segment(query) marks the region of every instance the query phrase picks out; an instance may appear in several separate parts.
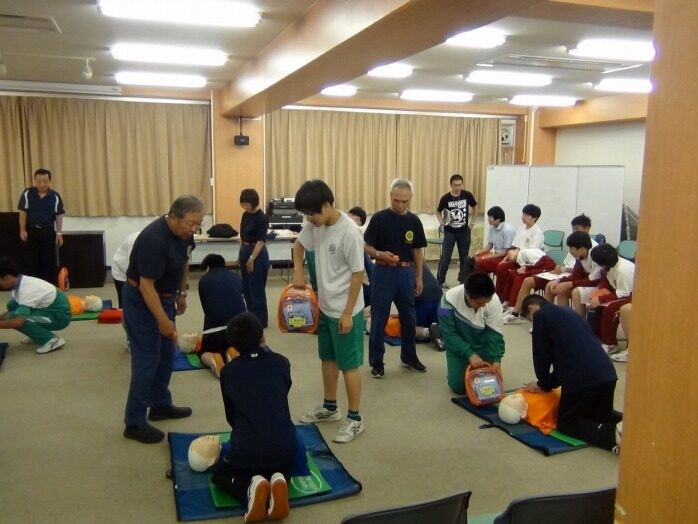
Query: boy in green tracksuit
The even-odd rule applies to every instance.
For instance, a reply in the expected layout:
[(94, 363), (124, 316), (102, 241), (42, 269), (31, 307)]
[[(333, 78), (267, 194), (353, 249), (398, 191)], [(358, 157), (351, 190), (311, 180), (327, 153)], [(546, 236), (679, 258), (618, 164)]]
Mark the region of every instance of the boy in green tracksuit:
[(439, 307), (438, 322), (443, 334), (443, 340), (447, 361), (447, 382), (452, 391), (457, 394), (465, 394), (465, 371), (468, 366), (481, 367), (488, 363), (492, 364), (495, 371), (501, 376), (501, 360), (506, 348), (502, 332), (503, 320), (502, 306), (495, 292), (495, 287), (489, 276), (483, 273), (472, 273), (461, 286), (455, 287), (446, 292)]

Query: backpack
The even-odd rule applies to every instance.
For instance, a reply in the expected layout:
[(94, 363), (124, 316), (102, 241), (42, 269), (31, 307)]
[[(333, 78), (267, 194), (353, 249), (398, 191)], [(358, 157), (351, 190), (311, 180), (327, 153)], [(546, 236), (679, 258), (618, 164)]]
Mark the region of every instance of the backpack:
[(302, 289), (296, 288), (291, 285), (289, 285), (282, 290), (279, 300), (277, 318), (278, 326), (281, 332), (286, 333), (290, 332), (301, 333), (313, 333), (317, 332), (319, 317), (318, 297), (309, 285)]
[(238, 235), (238, 233), (230, 224), (224, 223), (219, 223), (221, 224), (216, 224), (207, 230), (207, 235), (212, 238), (232, 238)]
[(492, 368), (489, 362), (486, 366), (475, 368), (468, 366), (465, 373), (465, 380), (466, 392), (469, 400), (473, 405), (477, 406), (494, 403), (502, 399), (504, 395), (502, 381)]

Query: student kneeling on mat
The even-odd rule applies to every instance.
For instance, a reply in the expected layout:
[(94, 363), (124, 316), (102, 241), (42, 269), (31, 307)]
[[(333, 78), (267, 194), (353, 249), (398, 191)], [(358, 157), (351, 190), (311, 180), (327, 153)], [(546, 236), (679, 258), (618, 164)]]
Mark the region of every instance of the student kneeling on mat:
[(288, 393), (292, 383), (290, 375), (290, 361), (263, 345), (263, 328), (257, 317), (251, 313), (240, 313), (228, 323), (226, 334), (227, 342), (241, 354), (224, 366), (220, 379), (226, 418), (232, 429), (230, 441), (221, 452), (222, 459), (213, 467), (213, 481), (216, 486), (241, 501), (246, 509), (245, 522), (255, 522), (267, 519), (283, 519), (289, 514), (288, 491), (286, 480), (290, 475), (294, 464), (297, 448), (297, 439), (288, 404)]
[(533, 363), (537, 381), (528, 383), (526, 389), (532, 392), (548, 391), (561, 386), (561, 396), (558, 410), (557, 429), (570, 436), (583, 440), (592, 445), (617, 452), (616, 426), (622, 417), (613, 410), (614, 394), (617, 378), (614, 366), (586, 321), (569, 308), (549, 304), (544, 298), (538, 295), (530, 295), (523, 300), (522, 311), (525, 317), (533, 323), (532, 344)]
[(7, 291), (11, 290), (11, 299), (8, 304), (8, 311), (0, 316), (0, 329), (15, 329), (29, 337), (31, 343), (40, 344), (35, 353), (42, 354), (59, 349), (65, 345), (65, 340), (54, 335), (51, 330), (60, 330), (68, 326), (71, 320), (71, 310), (69, 302), (65, 294), (59, 290), (52, 284), (38, 278), (20, 274), (17, 265), (12, 259), (5, 257), (0, 257), (0, 289)]

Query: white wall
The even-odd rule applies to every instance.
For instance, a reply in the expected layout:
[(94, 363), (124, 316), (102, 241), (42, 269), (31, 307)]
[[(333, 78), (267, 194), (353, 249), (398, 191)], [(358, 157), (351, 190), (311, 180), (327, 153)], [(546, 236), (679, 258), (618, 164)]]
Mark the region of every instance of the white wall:
[[(64, 218), (63, 231), (104, 231), (106, 244), (106, 265), (111, 267), (111, 258), (118, 247), (129, 234), (136, 231), (139, 231), (157, 218), (153, 216), (139, 217), (75, 217), (67, 216)], [(205, 232), (212, 224), (213, 220), (211, 215), (205, 215), (202, 228)]]
[(643, 164), (645, 133), (645, 123), (633, 123), (608, 124), (584, 126), (569, 128), (561, 128), (557, 130), (555, 163), (559, 165), (620, 165), (625, 166), (625, 177), (623, 201), (632, 208), (635, 212), (639, 212), (639, 205)]

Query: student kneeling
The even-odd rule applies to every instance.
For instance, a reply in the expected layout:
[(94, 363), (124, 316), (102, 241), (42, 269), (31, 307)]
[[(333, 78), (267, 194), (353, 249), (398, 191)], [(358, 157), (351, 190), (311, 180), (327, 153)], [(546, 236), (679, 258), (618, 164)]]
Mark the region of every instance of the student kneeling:
[(228, 343), (239, 351), (241, 355), (224, 366), (220, 379), (226, 418), (232, 429), (230, 440), (221, 450), (221, 459), (213, 468), (213, 481), (216, 486), (241, 501), (246, 509), (245, 522), (254, 522), (266, 519), (283, 519), (289, 514), (288, 490), (285, 478), (289, 477), (293, 467), (297, 446), (297, 440), (295, 428), (291, 420), (287, 397), (291, 386), (290, 363), (286, 358), (263, 345), (263, 330), (260, 322), (253, 313), (241, 313), (232, 319), (227, 326), (226, 336)]
[(532, 392), (548, 391), (561, 386), (561, 396), (558, 411), (557, 429), (564, 433), (598, 447), (613, 451), (616, 446), (615, 429), (621, 418), (613, 409), (614, 393), (617, 380), (615, 368), (586, 322), (571, 309), (550, 304), (538, 295), (530, 295), (523, 300), (522, 312), (533, 324), (532, 351), (534, 368), (538, 381), (527, 383), (526, 388)]

